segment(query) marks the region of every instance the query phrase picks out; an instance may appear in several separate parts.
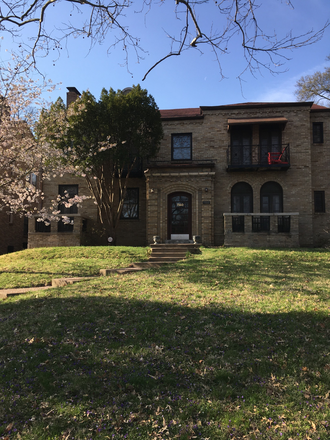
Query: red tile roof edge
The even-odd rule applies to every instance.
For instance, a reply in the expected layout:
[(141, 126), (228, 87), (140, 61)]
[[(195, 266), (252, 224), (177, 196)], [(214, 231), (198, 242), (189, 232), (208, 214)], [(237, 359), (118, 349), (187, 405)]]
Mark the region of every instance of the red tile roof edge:
[(203, 111), (222, 109), (238, 108), (257, 107), (278, 107), (285, 106), (283, 107), (294, 106), (309, 106), (312, 111), (325, 111), (330, 110), (330, 108), (311, 102), (298, 102), (251, 102), (231, 104), (226, 105), (212, 106), (203, 106), (196, 108), (188, 108), (170, 109), (160, 110), (162, 120), (163, 119), (194, 119), (203, 118)]

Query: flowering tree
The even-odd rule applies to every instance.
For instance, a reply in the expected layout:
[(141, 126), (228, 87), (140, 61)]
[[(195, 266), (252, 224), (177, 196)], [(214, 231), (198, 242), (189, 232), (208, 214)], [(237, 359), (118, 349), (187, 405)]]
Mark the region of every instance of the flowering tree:
[(32, 79), (29, 67), (29, 60), (25, 60), (20, 56), (11, 55), (11, 62), (0, 64), (0, 210), (27, 216), (38, 215), (40, 221), (48, 222), (51, 220), (69, 222), (68, 218), (60, 214), (59, 204), (71, 205), (80, 203), (84, 198), (76, 196), (70, 199), (65, 195), (58, 195), (47, 210), (42, 207), (43, 194), (41, 189), (43, 180), (64, 172), (63, 165), (59, 166), (60, 151), (52, 149), (50, 145), (45, 143), (41, 144), (36, 135), (36, 124), (39, 119), (41, 110), (46, 104), (42, 98), (42, 93), (47, 90), (51, 91), (54, 87), (48, 82)]
[(52, 105), (49, 111), (44, 111), (41, 115), (38, 127), (38, 138), (40, 143), (60, 152), (56, 160), (63, 165), (68, 172), (84, 177), (97, 205), (99, 219), (107, 235), (112, 235), (115, 244), (116, 238), (116, 233), (125, 198), (128, 180), (132, 172), (142, 158), (156, 156), (163, 134), (160, 113), (152, 96), (138, 86), (126, 91), (103, 90), (98, 102), (91, 93), (86, 92), (67, 108), (61, 99)]
[(41, 102), (41, 94), (49, 84), (32, 80), (27, 69), (28, 60), (25, 62), (13, 55), (9, 63), (0, 65), (0, 209), (5, 208), (11, 212), (27, 213), (37, 209), (37, 203), (42, 193), (38, 188), (36, 177), (42, 167), (44, 157), (46, 152), (38, 145), (33, 134), (33, 128), (38, 116), (38, 106)]

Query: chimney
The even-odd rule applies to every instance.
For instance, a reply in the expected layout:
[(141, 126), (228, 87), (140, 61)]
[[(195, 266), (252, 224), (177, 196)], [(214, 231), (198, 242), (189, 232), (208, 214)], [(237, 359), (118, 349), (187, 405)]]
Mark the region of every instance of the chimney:
[(79, 97), (80, 97), (81, 94), (80, 93), (75, 87), (67, 87), (68, 90), (67, 95), (67, 107)]

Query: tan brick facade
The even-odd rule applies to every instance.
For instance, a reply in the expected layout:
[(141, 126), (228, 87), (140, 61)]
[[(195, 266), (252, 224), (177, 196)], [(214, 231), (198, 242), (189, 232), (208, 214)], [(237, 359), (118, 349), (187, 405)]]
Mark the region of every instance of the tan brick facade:
[(8, 214), (5, 206), (0, 213), (0, 255), (10, 252), (14, 252), (22, 250), (27, 247), (28, 237), (26, 225), (27, 220), (17, 214)]
[[(164, 135), (157, 158), (145, 164), (145, 176), (130, 179), (129, 188), (139, 188), (139, 219), (122, 220), (118, 230), (118, 244), (129, 245), (146, 245), (151, 243), (155, 235), (163, 242), (176, 236), (171, 228), (179, 224), (183, 205), (187, 203), (186, 218), (188, 225), (184, 235), (188, 237), (199, 236), (204, 245), (223, 245), (261, 247), (321, 246), (329, 242), (330, 230), (330, 110), (310, 103), (254, 103), (248, 104), (162, 111)], [(97, 234), (82, 233), (82, 221), (78, 221), (71, 238), (57, 238), (56, 225), (53, 233), (35, 233), (31, 222), (29, 231), (29, 247), (61, 242), (79, 244), (96, 242)], [(91, 199), (79, 211), (79, 217), (87, 219), (89, 225), (97, 225), (97, 210)], [(59, 180), (45, 184), (44, 191), (48, 199), (57, 195)], [(323, 134), (322, 141), (313, 142), (313, 123), (320, 124)], [(287, 155), (277, 162), (270, 162), (269, 152), (275, 150), (275, 158), (283, 151)], [(235, 186), (249, 188), (249, 196), (234, 193)], [(251, 203), (251, 210), (236, 208), (237, 200)], [(79, 194), (89, 193), (82, 180), (79, 184)], [(184, 154), (180, 161), (176, 156), (176, 148), (184, 148), (177, 154)], [(77, 179), (69, 177), (61, 181), (71, 183)], [(241, 151), (250, 153), (248, 157), (239, 157)], [(247, 145), (245, 132), (249, 132), (249, 145)], [(315, 197), (318, 198), (317, 208), (315, 213)], [(178, 141), (181, 135), (185, 139)]]

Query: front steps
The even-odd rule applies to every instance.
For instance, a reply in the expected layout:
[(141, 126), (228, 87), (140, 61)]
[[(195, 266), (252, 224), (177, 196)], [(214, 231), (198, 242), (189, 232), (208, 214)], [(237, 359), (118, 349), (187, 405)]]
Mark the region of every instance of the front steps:
[(151, 249), (151, 254), (149, 258), (149, 262), (154, 263), (173, 263), (180, 260), (185, 259), (187, 253), (199, 253), (200, 245), (192, 243), (165, 243), (163, 244), (154, 244), (150, 245)]

